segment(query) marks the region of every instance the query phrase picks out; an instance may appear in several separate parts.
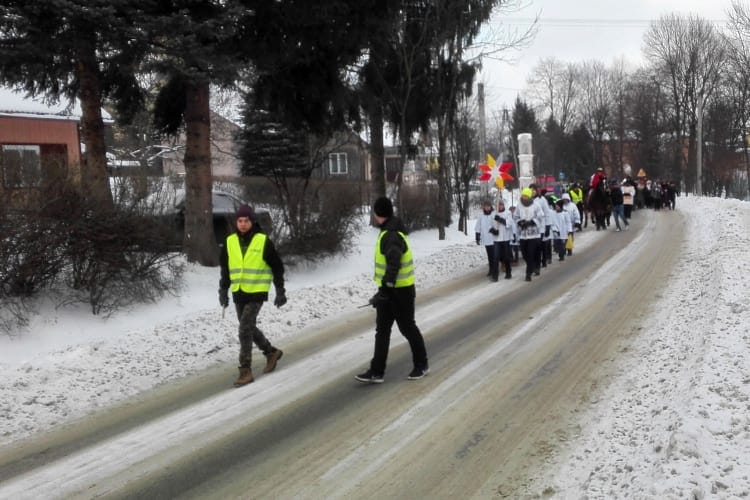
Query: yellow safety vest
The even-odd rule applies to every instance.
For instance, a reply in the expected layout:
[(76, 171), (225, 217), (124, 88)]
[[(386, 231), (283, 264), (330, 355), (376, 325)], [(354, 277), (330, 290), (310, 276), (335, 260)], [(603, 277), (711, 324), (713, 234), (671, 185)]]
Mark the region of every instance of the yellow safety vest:
[(269, 291), (273, 276), (270, 266), (262, 259), (266, 240), (266, 235), (262, 233), (255, 233), (244, 255), (242, 253), (238, 235), (235, 233), (227, 237), (226, 244), (228, 259), (228, 266), (232, 292), (240, 291), (247, 293), (261, 293)]
[[(414, 285), (415, 282), (413, 256), (406, 235), (401, 232), (397, 232), (405, 242), (407, 248), (401, 257), (400, 266), (394, 286), (396, 288), (401, 288)], [(376, 243), (375, 252), (375, 264), (374, 281), (381, 284), (386, 271), (387, 264), (385, 256), (380, 250), (381, 244), (381, 240), (387, 231), (381, 231)]]
[(575, 205), (583, 200), (583, 194), (582, 190), (580, 188), (576, 189), (571, 189), (569, 193), (571, 196), (571, 200)]

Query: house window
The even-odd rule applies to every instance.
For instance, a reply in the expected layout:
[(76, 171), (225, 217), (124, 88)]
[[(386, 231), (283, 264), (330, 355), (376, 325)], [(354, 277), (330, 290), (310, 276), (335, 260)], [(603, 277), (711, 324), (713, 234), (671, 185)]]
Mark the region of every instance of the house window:
[(329, 156), (329, 171), (331, 175), (336, 175), (347, 174), (348, 172), (347, 153), (330, 153)]
[(38, 187), (41, 183), (42, 178), (41, 165), (40, 147), (33, 145), (3, 145), (1, 162), (2, 166), (4, 186), (8, 189)]

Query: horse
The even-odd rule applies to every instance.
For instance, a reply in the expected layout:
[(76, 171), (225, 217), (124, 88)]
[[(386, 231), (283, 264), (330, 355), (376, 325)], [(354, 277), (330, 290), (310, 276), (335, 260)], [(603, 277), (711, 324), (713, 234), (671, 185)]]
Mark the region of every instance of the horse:
[(590, 188), (587, 194), (586, 208), (592, 215), (592, 220), (596, 226), (596, 230), (606, 230), (606, 215), (611, 209), (611, 201), (606, 186), (606, 180), (602, 179), (597, 185), (596, 188)]

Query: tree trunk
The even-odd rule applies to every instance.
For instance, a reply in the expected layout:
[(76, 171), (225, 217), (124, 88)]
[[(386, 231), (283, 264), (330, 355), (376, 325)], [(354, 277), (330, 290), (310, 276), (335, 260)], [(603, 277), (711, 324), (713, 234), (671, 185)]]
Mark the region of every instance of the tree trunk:
[(82, 114), (81, 119), (81, 131), (82, 139), (86, 149), (80, 168), (80, 184), (84, 197), (96, 202), (96, 206), (106, 209), (113, 207), (113, 199), (109, 184), (109, 178), (106, 161), (106, 147), (104, 139), (104, 126), (101, 113), (102, 104), (100, 83), (93, 46), (86, 45), (80, 49), (77, 64), (77, 73), (80, 83), (80, 97)]
[(185, 125), (186, 129), (186, 149), (184, 158), (185, 174), (185, 228), (183, 248), (189, 262), (196, 262), (205, 266), (218, 266), (218, 251), (213, 228), (211, 159), (210, 148), (210, 125), (209, 86), (207, 82), (187, 84), (186, 93)]
[(447, 196), (446, 181), (447, 177), (446, 173), (447, 161), (447, 156), (446, 152), (447, 146), (447, 126), (443, 118), (439, 117), (437, 121), (438, 147), (438, 163), (437, 174), (438, 194), (436, 219), (438, 227), (439, 240), (445, 240), (446, 236), (445, 228), (447, 224), (446, 217), (447, 208), (446, 200)]
[(386, 176), (384, 146), (383, 138), (384, 122), (382, 104), (379, 99), (373, 99), (372, 105), (370, 111), (370, 118), (372, 158), (372, 193), (374, 198), (380, 197), (386, 195)]

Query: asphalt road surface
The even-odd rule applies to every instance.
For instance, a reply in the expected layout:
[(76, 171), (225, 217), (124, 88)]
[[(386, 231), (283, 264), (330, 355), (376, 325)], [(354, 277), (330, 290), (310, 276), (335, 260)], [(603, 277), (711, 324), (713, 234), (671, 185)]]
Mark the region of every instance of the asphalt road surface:
[(674, 214), (649, 213), (636, 218), (629, 232), (598, 234), (596, 242), (562, 263), (555, 262), (530, 283), (522, 282), (523, 267), (514, 268), (515, 279), (489, 284), (479, 271), (436, 289), (418, 291), (417, 322), (425, 334), (432, 372), (420, 381), (405, 380), (412, 363), (407, 345), (395, 329), (385, 383), (366, 386), (355, 381), (352, 375), (366, 368), (372, 353), (374, 312), (368, 309), (339, 318), (323, 330), (306, 332), (284, 348), (285, 354), (278, 370), (241, 389), (230, 389), (235, 367), (215, 369), (162, 388), (119, 407), (5, 451), (0, 459), (0, 498), (510, 498), (527, 479), (527, 470), (543, 465), (544, 458), (575, 429), (575, 409), (595, 391), (601, 363), (612, 357), (633, 332), (641, 311), (658, 293), (673, 267), (683, 234)]

